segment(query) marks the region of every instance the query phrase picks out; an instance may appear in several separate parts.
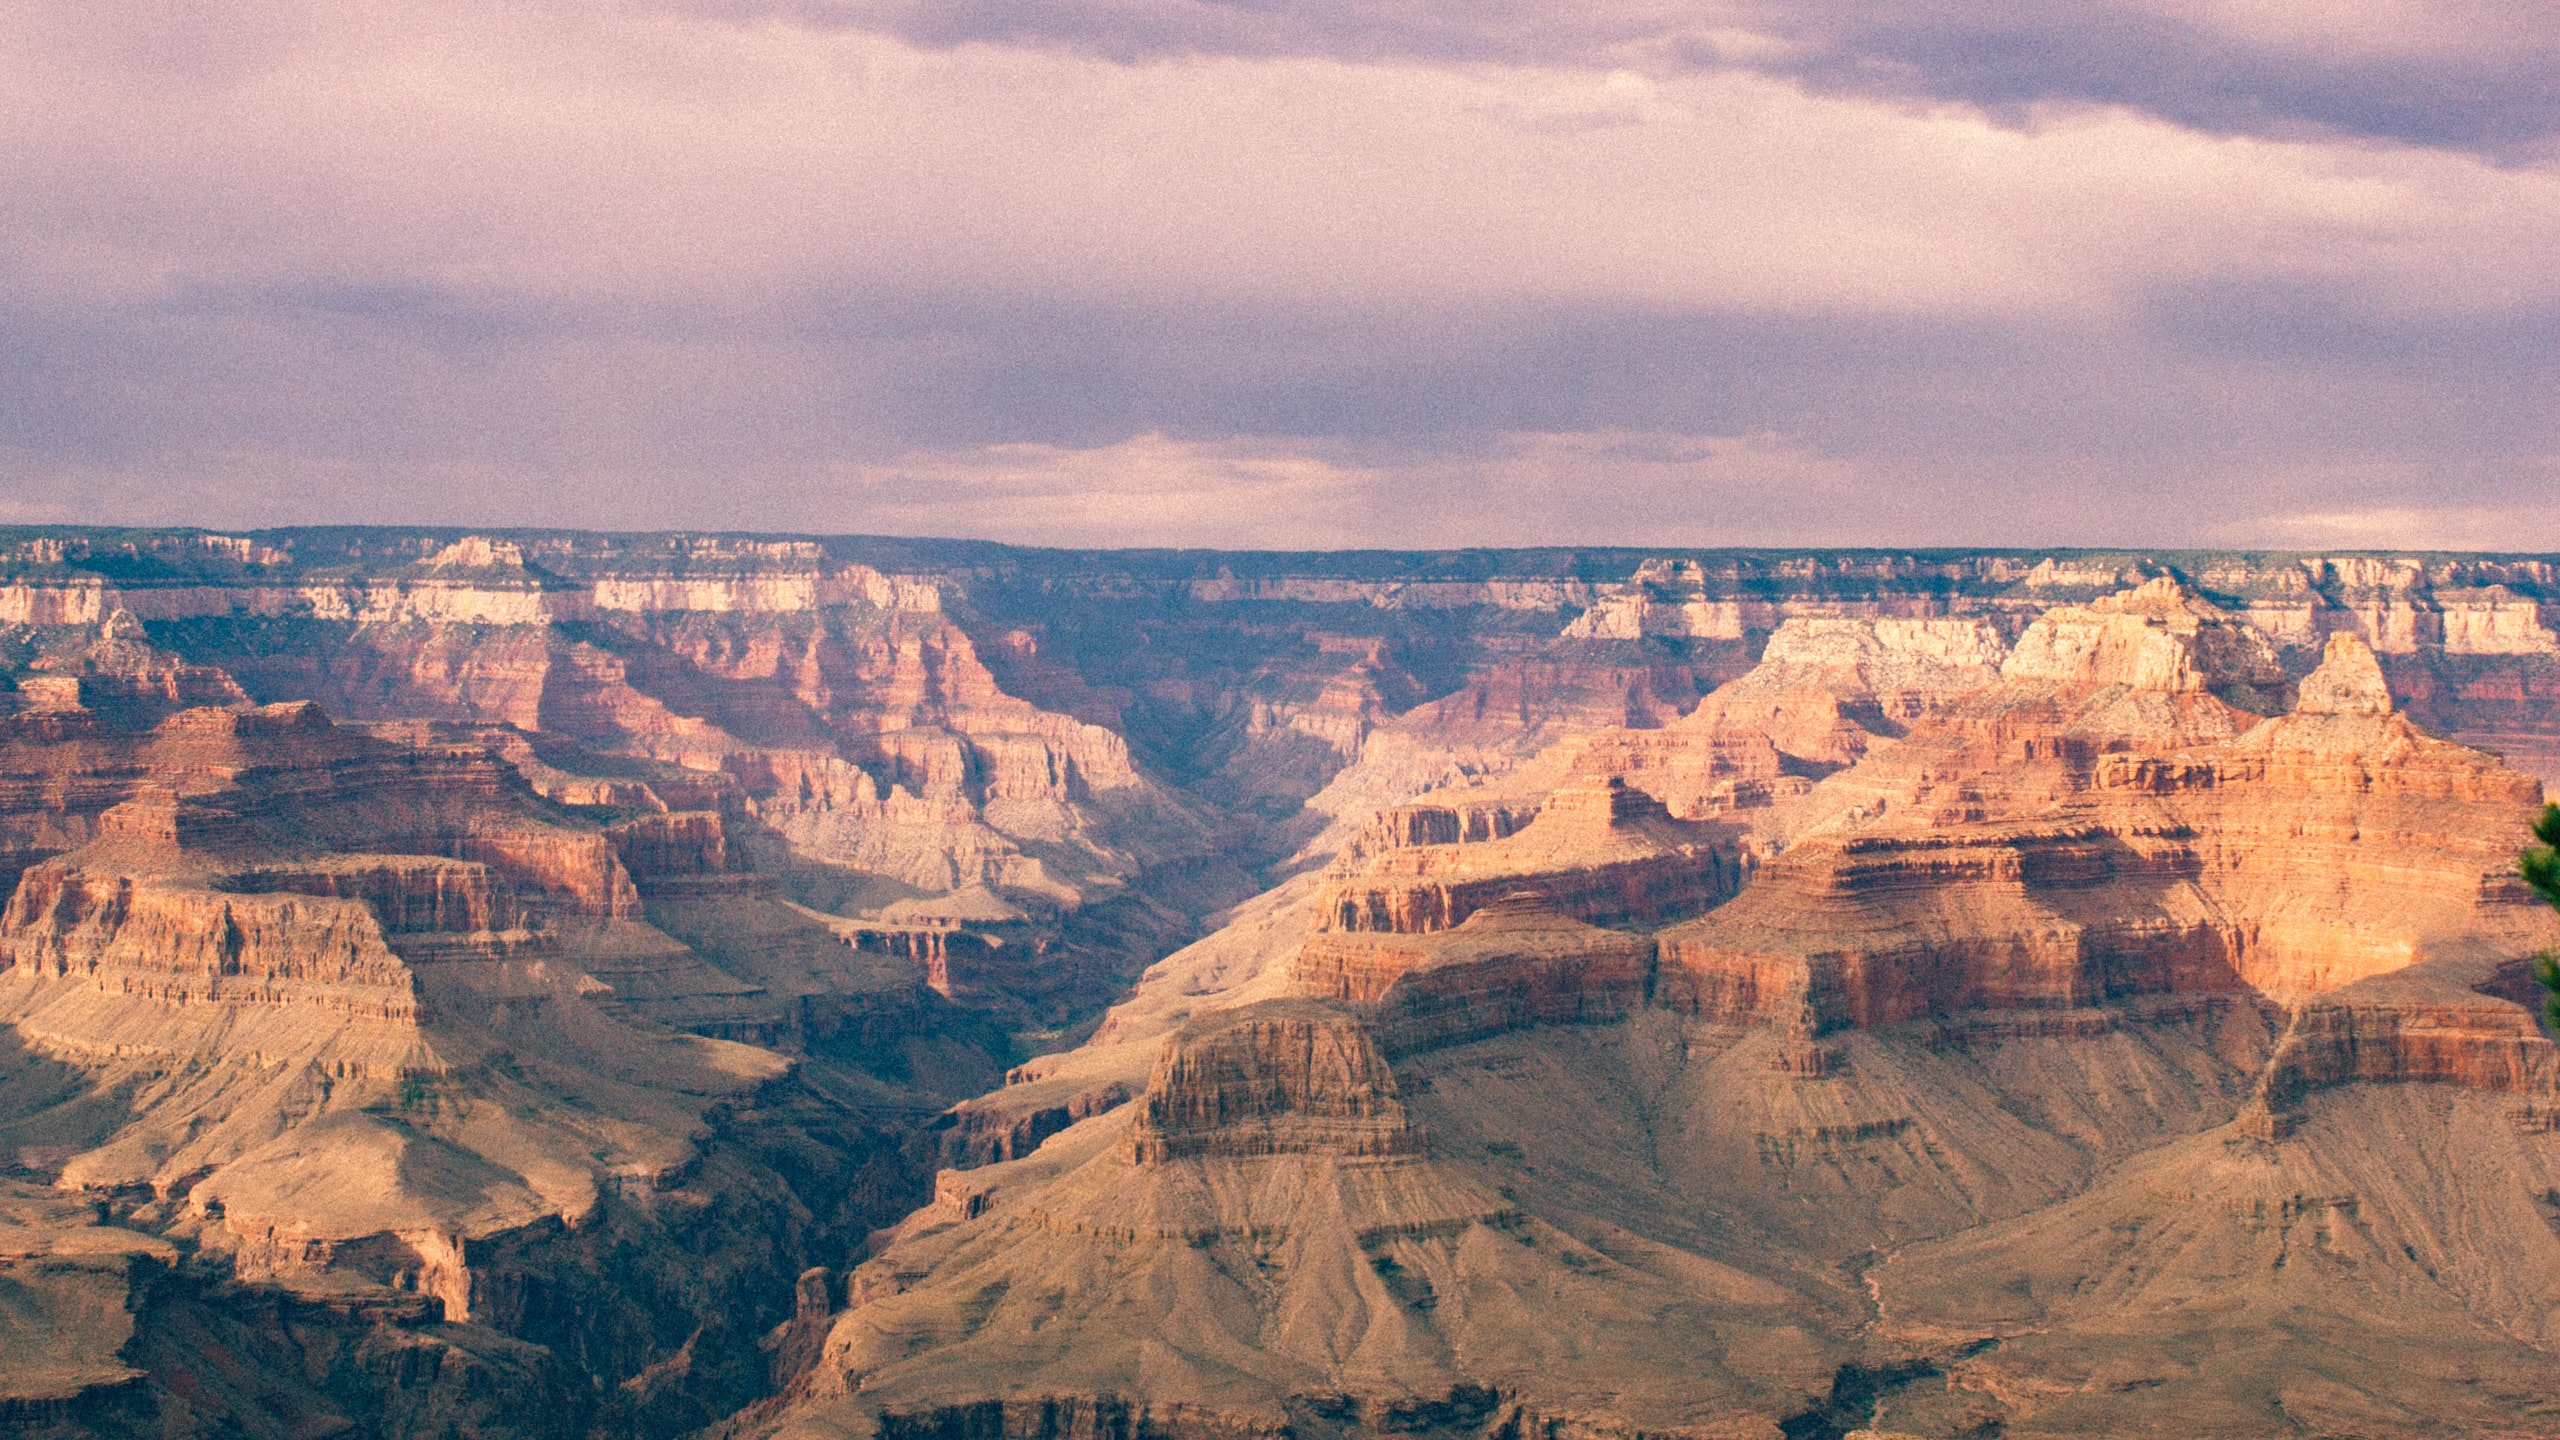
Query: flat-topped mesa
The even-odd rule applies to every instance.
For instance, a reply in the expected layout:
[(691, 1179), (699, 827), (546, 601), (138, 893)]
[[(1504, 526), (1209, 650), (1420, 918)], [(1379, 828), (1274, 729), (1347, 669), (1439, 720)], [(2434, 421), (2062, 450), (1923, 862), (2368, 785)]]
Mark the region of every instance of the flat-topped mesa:
[(1506, 896), (1478, 909), (1454, 929), (1421, 936), (1376, 932), (1325, 932), (1309, 937), (1293, 961), (1292, 988), (1303, 996), (1369, 1005), (1370, 1023), (1388, 1054), (1408, 1054), (1540, 1025), (1617, 1021), (1645, 1004), (1652, 969), (1653, 943), (1646, 937), (1589, 926), (1559, 912), (1540, 894), (1529, 892)]
[[(28, 869), (0, 921), (0, 953), (21, 981), (19, 1029), (76, 1050), (237, 1050), (271, 1056), (310, 1046), (334, 1067), (397, 1072), (417, 1064), (420, 1001), (410, 961), (487, 957), (532, 943), (536, 917), (634, 918), (640, 901), (606, 834), (556, 824), (515, 775), (480, 746), (402, 746), (333, 725), (315, 704), (301, 703), (244, 709), (191, 709), (170, 717), (145, 736), (93, 733), (72, 764), (117, 784), (80, 805), (123, 794), (82, 824), (76, 815), (8, 817), (32, 837), (71, 843)], [(168, 1006), (257, 1014), (227, 1033), (217, 1011), (171, 1020)], [(69, 808), (76, 787), (65, 786), (51, 802)]]
[(470, 535), (450, 544), (423, 562), (423, 568), (429, 571), (468, 570), (490, 570), (524, 571), (527, 567), (521, 548), (513, 542), (475, 535)]
[(2190, 591), (2174, 577), (2162, 576), (2132, 590), (2099, 598), (2086, 605), (2054, 607), (2027, 628), (2001, 668), (2004, 679), (2109, 686), (2176, 694), (2206, 691), (2260, 714), (2277, 707), (2286, 678), (2273, 647), (2260, 630)]
[(1344, 853), (1349, 862), (1387, 851), (1425, 846), (1477, 843), (1509, 837), (1534, 821), (1544, 798), (1502, 793), (1474, 799), (1454, 790), (1383, 810)]
[(1233, 1158), (1301, 1154), (1358, 1160), (1383, 1160), (1418, 1155), (1426, 1148), (1423, 1133), (1408, 1120), (1387, 1062), (1366, 1028), (1352, 1015), (1320, 1005), (1285, 1000), (1205, 1017), (1165, 1042), (1122, 1146), (1126, 1157), (1143, 1166), (1202, 1156)]
[(2236, 942), (2230, 924), (2192, 893), (2193, 853), (2176, 837), (2123, 837), (2094, 824), (2054, 824), (1916, 835), (1827, 837), (1800, 845), (1762, 871), (1753, 888), (1719, 912), (1660, 933), (1656, 1002), (1722, 1020), (1781, 1028), (1875, 1027), (1968, 1010), (2069, 1009), (2141, 992), (2220, 993), (2244, 988), (2230, 960)]
[(1733, 895), (1744, 883), (1750, 858), (1735, 846), (1729, 828), (1674, 820), (1659, 802), (1616, 776), (1592, 776), (1571, 783), (1548, 797), (1534, 821), (1502, 839), (1479, 844), (1435, 845), (1389, 851), (1343, 867), (1318, 899), (1319, 929), (1417, 934), (1453, 928), (1482, 906), (1524, 889), (1535, 891), (1564, 914), (1591, 921), (1657, 921), (1706, 908)]
[(291, 871), (314, 848), (427, 856), (485, 866), (515, 889), (521, 903), (543, 910), (598, 919), (638, 917), (639, 898), (607, 835), (558, 823), (511, 767), (478, 745), (400, 745), (333, 724), (317, 704), (297, 702), (246, 709), (199, 708), (180, 712), (126, 745), (121, 756), (134, 775), (122, 798), (94, 821), (94, 834), (185, 853), (184, 868)]
[(244, 709), (198, 708), (177, 712), (131, 743), (129, 758), (160, 790), (235, 818), (246, 838), (263, 826), (280, 828), (280, 835), (265, 838), (292, 844), (309, 834), (368, 833), (379, 840), (386, 829), (417, 830), (422, 815), (438, 815), (455, 806), (471, 809), (509, 808), (530, 796), (519, 776), (479, 745), (397, 745), (334, 723), (316, 702), (299, 701)]
[(1669, 816), (1661, 802), (1627, 783), (1622, 776), (1596, 777), (1558, 789), (1545, 800), (1536, 819), (1523, 833), (1523, 839), (1542, 839), (1561, 852), (1597, 842), (1601, 843), (1627, 829)]
[(2255, 1105), (2281, 1134), (2284, 1118), (2315, 1091), (2352, 1083), (2440, 1083), (2483, 1092), (2527, 1096), (2528, 1106), (2514, 1115), (2521, 1124), (2560, 1129), (2560, 1053), (2543, 1033), (2531, 1010), (2495, 997), (2459, 991), (2440, 995), (2392, 995), (2353, 990), (2316, 998), (2297, 1006), (2259, 1087)]
[(353, 1016), (412, 1023), (420, 1014), (412, 973), (391, 948), (369, 902), (291, 894), (232, 894), (120, 875), (94, 875), (62, 862), (46, 862), (27, 871), (0, 919), (0, 951), (21, 976), (84, 980), (100, 994), (172, 1005), (309, 1006)]

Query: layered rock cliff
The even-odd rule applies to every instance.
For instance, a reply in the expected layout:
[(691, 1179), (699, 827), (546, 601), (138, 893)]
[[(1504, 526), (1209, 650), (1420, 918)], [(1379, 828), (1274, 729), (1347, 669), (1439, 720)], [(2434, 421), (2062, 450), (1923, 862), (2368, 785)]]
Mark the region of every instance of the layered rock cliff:
[[(2230, 1249), (2231, 1224), (2273, 1235), (2355, 1214), (2355, 1195), (2310, 1174), (2348, 1116), (2396, 1114), (2355, 1163), (2426, 1170), (2431, 1107), (2497, 1115), (2497, 1167), (2548, 1164), (2554, 1047), (2502, 988), (2560, 928), (2507, 877), (2540, 786), (2485, 754), (2432, 737), (2397, 711), (2373, 648), (2341, 626), (2313, 666), (2291, 669), (2268, 630), (2173, 578), (2135, 576), (2129, 589), (2054, 604), (2013, 634), (1834, 616), (1795, 634), (1849, 659), (1807, 668), (1795, 641), (1674, 725), (1581, 737), (1500, 777), (1391, 808), (1301, 899), (1308, 920), (1169, 960), (1081, 1058), (1057, 1056), (1025, 1088), (1095, 1084), (1154, 1028), (1158, 1058), (1138, 1101), (1067, 1125), (1027, 1158), (949, 1175), (946, 1200), (871, 1263), (797, 1402), (749, 1428), (880, 1433), (963, 1424), (953, 1387), (983, 1397), (987, 1424), (1037, 1428), (1032, 1401), (1166, 1416), (1146, 1423), (1279, 1431), (1327, 1392), (1364, 1417), (1486, 1396), (1456, 1427), (1813, 1434), (1834, 1415), (1899, 1417), (1918, 1433), (2105, 1433), (2109, 1415), (2240, 1435), (2264, 1415), (2387, 1417), (2387, 1433), (2433, 1433), (2405, 1371), (2473, 1345), (2509, 1384), (2530, 1364), (2508, 1297), (2392, 1260), (2393, 1289), (2360, 1288), (2350, 1245), (2318, 1286), (2264, 1313), (2323, 1306), (2329, 1333), (2375, 1375), (2322, 1364), (2319, 1396), (2285, 1389), (2266, 1346), (2212, 1358), (2209, 1326), (2079, 1300), (2124, 1250), (2039, 1239), (2044, 1216), (2086, 1211), (2121, 1233), (2181, 1205), (2164, 1297)], [(1761, 1383), (1680, 1368), (1678, 1407), (1660, 1409), (1663, 1370), (1596, 1299), (1545, 1314), (1578, 1356), (1610, 1354), (1622, 1383), (1609, 1397), (1576, 1387), (1571, 1361), (1512, 1369), (1464, 1329), (1491, 1292), (1463, 1256), (1552, 1225), (1624, 1307), (1668, 1281), (1717, 1344), (1784, 1313), (1789, 1340), (1750, 1342)], [(1373, 1266), (1400, 1312), (1392, 1343), (1370, 1327), (1313, 1369), (1284, 1339), (1287, 1315), (1352, 1303), (1304, 1289), (1299, 1236), (1397, 1234), (1440, 1179), (1496, 1188), (1517, 1219), (1446, 1219), (1458, 1246)], [(1201, 1276), (1172, 1291), (1216, 1306), (1183, 1332), (1114, 1328), (1153, 1237), (1289, 1236), (1240, 1292)], [(2412, 1257), (2453, 1244), (2486, 1194), (2457, 1182), (2394, 1214)], [(1315, 1183), (1342, 1218), (1256, 1218), (1271, 1185), (1306, 1193), (1308, 1158), (1414, 1178)], [(2257, 1147), (2311, 1157), (2305, 1178), (2226, 1185), (2204, 1157)], [(2093, 1407), (2119, 1371), (2140, 1377), (2223, 1373), (2231, 1388)], [(1750, 804), (1700, 805), (1694, 776), (1754, 763), (1772, 784)], [(1874, 662), (1922, 638), (1942, 652), (1898, 678)], [(1870, 1302), (1837, 1278), (1901, 1252)], [(2447, 1394), (2435, 1402), (2458, 1428), (2497, 1409)], [(2098, 1326), (2131, 1327), (2122, 1365), (2099, 1348)], [(2249, 1265), (2283, 1266), (2282, 1244), (2238, 1252)], [(2007, 1342), (2044, 1322), (2071, 1341)], [(2544, 1226), (2511, 1259), (2560, 1247)], [(1715, 821), (1676, 821), (1662, 790)], [(1112, 1226), (1104, 1214), (1187, 1217)]]
[[(455, 1422), (489, 1434), (668, 1433), (643, 1410), (564, 1391), (573, 1354), (615, 1382), (676, 1359), (656, 1413), (706, 1423), (764, 1388), (754, 1335), (694, 1335), (718, 1307), (751, 1316), (774, 1302), (713, 1288), (651, 1301), (640, 1287), (550, 1308), (609, 1269), (631, 1288), (664, 1283), (691, 1250), (732, 1266), (799, 1269), (807, 1232), (837, 1247), (902, 1210), (898, 1135), (866, 1131), (796, 1077), (799, 1064), (947, 1099), (992, 1083), (1003, 1043), (980, 1022), (946, 1012), (907, 966), (857, 951), (814, 919), (743, 921), (719, 812), (586, 815), (544, 799), (491, 747), (367, 736), (302, 703), (181, 711), (138, 733), (83, 714), (20, 716), (12, 743), (32, 755), (6, 821), (33, 855), (0, 919), (5, 1151), (45, 1180), (92, 1195), (181, 1266), (119, 1270), (99, 1293), (147, 1318), (122, 1344), (149, 1364), (73, 1386), (46, 1415), (103, 1434), (148, 1421), (187, 1435), (336, 1422), (386, 1436)], [(771, 1160), (738, 1161), (729, 1115), (760, 1104), (808, 1112), (782, 1127), (838, 1132), (841, 1158), (792, 1163), (833, 1197), (801, 1199)], [(708, 887), (724, 943), (692, 948), (644, 921), (644, 887)], [(209, 1380), (162, 1326), (194, 1324), (222, 1333), (236, 1373)], [(361, 1340), (369, 1329), (409, 1346), (426, 1372), (379, 1371)], [(257, 1317), (259, 1286), (310, 1313), (274, 1326)], [(684, 1333), (630, 1324), (653, 1303), (693, 1317)], [(334, 1400), (261, 1377), (260, 1366), (299, 1367)], [(734, 1221), (704, 1226), (701, 1206), (729, 1186)], [(712, 1038), (727, 1029), (792, 1053)], [(493, 1386), (537, 1407), (512, 1416)]]
[(1328, 929), (1417, 933), (1452, 928), (1488, 903), (1526, 889), (1561, 910), (1590, 920), (1659, 921), (1715, 904), (1741, 887), (1750, 861), (1727, 827), (1674, 820), (1660, 803), (1615, 775), (1581, 780), (1546, 797), (1531, 820), (1515, 830), (1484, 826), (1481, 840), (1383, 849), (1375, 855), (1346, 857), (1317, 901), (1321, 924)]
[(1091, 555), (882, 540), (304, 530), (270, 535), (20, 533), (0, 538), (0, 849), (18, 885), (0, 921), (0, 1151), (35, 1195), (0, 1283), (62, 1358), (0, 1401), (69, 1434), (804, 1433), (1684, 1434), (2452, 1433), (2522, 1425), (2553, 1299), (2515, 1276), (2560, 1273), (2547, 1214), (2560, 1085), (2521, 967), (2556, 927), (2506, 875), (2560, 726), (2549, 563), (2502, 557), (1515, 553), (1312, 556)]

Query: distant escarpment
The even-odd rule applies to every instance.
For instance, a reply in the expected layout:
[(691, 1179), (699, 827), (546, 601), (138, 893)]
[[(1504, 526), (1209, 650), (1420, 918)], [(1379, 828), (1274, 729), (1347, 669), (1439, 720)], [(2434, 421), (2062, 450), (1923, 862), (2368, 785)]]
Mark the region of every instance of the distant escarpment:
[(1741, 900), (1661, 938), (1669, 983), (1704, 1014), (1809, 1018), (1812, 1026), (1883, 1025), (1956, 1008), (2069, 1008), (2137, 994), (2243, 990), (2289, 996), (2321, 993), (2410, 966), (2429, 951), (2527, 943), (2543, 917), (2507, 876), (2540, 787), (2477, 752), (2429, 738), (2394, 713), (2369, 649), (2342, 635), (2303, 686), (2301, 707), (2271, 720), (2223, 707), (2201, 690), (2211, 674), (2135, 657), (2129, 670), (2093, 654), (2080, 672), (2055, 677), (2041, 661), (1923, 726), (1854, 780), (1854, 804), (1809, 826)]

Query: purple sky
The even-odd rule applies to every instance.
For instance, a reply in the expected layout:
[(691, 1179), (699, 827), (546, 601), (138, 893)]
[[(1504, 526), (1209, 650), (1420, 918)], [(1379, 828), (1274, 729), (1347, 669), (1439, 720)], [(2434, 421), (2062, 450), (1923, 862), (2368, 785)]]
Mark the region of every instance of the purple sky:
[(258, 524), (372, 521), (907, 532), (1046, 543), (1304, 546), (1562, 543), (2172, 544), (2560, 548), (2560, 31), (2547, 0), (1913, 0), (1906, 4), (1282, 0), (546, 0), (445, 3), (19, 0), (0, 29), (0, 521)]

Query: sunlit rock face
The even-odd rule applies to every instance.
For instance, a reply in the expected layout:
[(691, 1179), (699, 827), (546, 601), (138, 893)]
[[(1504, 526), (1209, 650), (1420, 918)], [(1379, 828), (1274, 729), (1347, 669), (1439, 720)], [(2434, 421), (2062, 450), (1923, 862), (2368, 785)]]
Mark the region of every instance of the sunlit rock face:
[[(1385, 1167), (1353, 1189), (1332, 1233), (1378, 1238), (1412, 1224), (1399, 1207), (1446, 1177), (1501, 1182), (1522, 1218), (1437, 1222), (1460, 1237), (1557, 1224), (1611, 1256), (1616, 1313), (1636, 1313), (1677, 1253), (1698, 1267), (1693, 1304), (1739, 1326), (1782, 1312), (1804, 1337), (1777, 1350), (1802, 1378), (1797, 1399), (1753, 1396), (1731, 1375), (1692, 1373), (1677, 1386), (1691, 1422), (1752, 1412), (1773, 1430), (1835, 1402), (1820, 1258), (1922, 1245), (1885, 1275), (1908, 1381), (1862, 1381), (1917, 1432), (2022, 1418), (2038, 1375), (2072, 1373), (2074, 1351), (2044, 1346), (2035, 1366), (1995, 1366), (1965, 1356), (2016, 1303), (1975, 1299), (1993, 1257), (1961, 1247), (2049, 1212), (2128, 1204), (2111, 1166), (2191, 1163), (2198, 1213), (2249, 1224), (2326, 1224), (2355, 1198), (2287, 1175), (2328, 1116), (2401, 1106), (2376, 1084), (2497, 1116), (2498, 1165), (2542, 1163), (2559, 1070), (2527, 1011), (2495, 991), (2556, 927), (2508, 878), (2539, 784), (2492, 757), (2433, 737), (2399, 713), (2371, 646), (2333, 632), (2313, 665), (2287, 671), (2278, 646), (2246, 618), (2169, 577), (2055, 607), (2019, 627), (2013, 644), (1993, 630), (1840, 619), (1774, 636), (1762, 663), (1671, 725), (1569, 738), (1504, 774), (1392, 807), (1305, 892), (1306, 928), (1266, 951), (1300, 1000), (1192, 1000), (1124, 1111), (1089, 1114), (1028, 1156), (981, 1170), (938, 1222), (910, 1227), (880, 1260), (794, 1414), (938, 1426), (953, 1414), (932, 1386), (979, 1386), (1009, 1417), (1023, 1386), (1040, 1394), (1081, 1373), (1083, 1403), (1218, 1409), (1226, 1424), (1276, 1426), (1325, 1386), (1360, 1396), (1351, 1414), (1448, 1403), (1455, 1298), (1487, 1242), (1461, 1237), (1446, 1254), (1361, 1239), (1402, 1319), (1318, 1381), (1269, 1352), (1253, 1385), (1119, 1369), (1126, 1337), (1095, 1332), (1117, 1279), (1042, 1312), (965, 1309), (971, 1288), (1069, 1265), (1094, 1265), (1089, 1194), (1157, 1207), (1182, 1193), (1190, 1234), (1291, 1237), (1222, 1304), (1271, 1335), (1321, 1272), (1287, 1221), (1251, 1219), (1281, 1165)], [(2243, 1277), (2249, 1305), (2358, 1296), (2341, 1322), (2371, 1353), (2434, 1354), (2392, 1317), (2423, 1311), (2460, 1334), (2506, 1336), (2507, 1301), (2461, 1286), (2355, 1291), (2352, 1266), (2287, 1280), (2275, 1250)], [(1564, 1367), (1529, 1374), (1486, 1356), (1458, 1370), (1491, 1395), (1486, 1412), (1635, 1425), (1663, 1415), (1647, 1381), (1608, 1398), (1578, 1390)], [(2075, 1327), (2102, 1323), (2041, 1290), (2095, 1257), (2056, 1247), (2000, 1256)], [(2193, 1330), (2116, 1316), (2146, 1366), (2203, 1354)], [(2222, 1176), (2200, 1158), (2215, 1144), (2275, 1148), (2270, 1177)], [(1640, 1349), (1591, 1316), (1559, 1328), (1650, 1376)], [(2281, 1382), (2266, 1351), (2240, 1346), (2225, 1373), (2236, 1394)], [(2435, 1195), (2402, 1223), (2438, 1236), (2470, 1201)], [(1749, 778), (1766, 787), (1747, 803), (1709, 802), (1698, 777)], [(1036, 1085), (1094, 1084), (1110, 1057), (1050, 1067)], [(2252, 1402), (2181, 1388), (2181, 1405), (2235, 1418)], [(1117, 1036), (1121, 1049), (1163, 1013), (1141, 991)], [(2538, 1363), (2502, 1337), (2479, 1352), (2510, 1374)], [(2399, 1382), (2362, 1386), (2371, 1404), (2409, 1405)], [(2105, 1412), (2056, 1433), (2115, 1433)], [(2176, 1241), (2172, 1267), (2212, 1252)]]
[(1374, 1158), (1416, 1153), (1423, 1139), (1407, 1120), (1386, 1061), (1363, 1026), (1347, 1017), (1316, 1012), (1292, 1013), (1284, 1007), (1268, 1013), (1245, 1012), (1168, 1043), (1138, 1104), (1127, 1140), (1129, 1157), (1141, 1166), (1200, 1156), (1236, 1158), (1289, 1154)]
[(2201, 598), (2173, 577), (2160, 577), (2130, 591), (2103, 597), (2083, 606), (2056, 607), (2030, 625), (2002, 666), (2003, 678), (2128, 687), (2133, 690), (2178, 693), (2205, 691), (2255, 699), (2260, 692), (2281, 687), (2285, 678), (2273, 644), (2246, 621)]
[(1318, 901), (1326, 929), (1422, 933), (1460, 925), (1481, 906), (1527, 886), (1561, 910), (1589, 919), (1655, 921), (1710, 905), (1730, 894), (1741, 882), (1741, 863), (1727, 844), (1731, 833), (1721, 827), (1673, 820), (1661, 803), (1613, 775), (1576, 781), (1546, 798), (1533, 818), (1514, 833), (1476, 843), (1392, 848), (1338, 877)]
[(2059, 684), (2032, 665), (1907, 738), (1895, 756), (1833, 782), (1855, 801), (1805, 832), (1736, 904), (1663, 936), (1663, 952), (1705, 1013), (1783, 1014), (1808, 1006), (1817, 1026), (1889, 1024), (1956, 1008), (2068, 1008), (2136, 994), (2242, 989), (2288, 995), (2330, 990), (2413, 964), (2431, 941), (2518, 930), (2536, 918), (2503, 880), (2540, 787), (2482, 754), (2429, 738), (2392, 712), (2371, 651), (2351, 635), (2334, 638), (2294, 714), (2262, 720), (2200, 693), (2262, 673), (2250, 649), (2230, 671), (2197, 665), (2170, 625), (2153, 638), (2117, 629), (2124, 611), (2098, 608), (2114, 660), (2088, 649)]
[[(711, 1108), (765, 1094), (793, 1072), (788, 1055), (712, 1035), (747, 1032), (794, 1047), (871, 1009), (929, 1049), (936, 1043), (930, 992), (884, 957), (866, 957), (815, 922), (759, 933), (733, 894), (724, 970), (648, 922), (642, 887), (732, 882), (719, 812), (591, 816), (546, 800), (489, 747), (386, 739), (335, 724), (314, 703), (184, 709), (139, 732), (83, 712), (39, 711), (0, 721), (20, 768), (0, 820), (28, 862), (0, 919), (0, 1015), (10, 1037), (0, 1087), (11, 1099), (12, 1154), (58, 1187), (99, 1196), (110, 1234), (60, 1233), (47, 1246), (188, 1254), (234, 1280), (327, 1301), (348, 1334), (301, 1341), (338, 1396), (370, 1395), (359, 1416), (495, 1403), (482, 1385), (561, 1405), (557, 1364), (526, 1341), (498, 1368), (420, 1336), (454, 1371), (451, 1383), (366, 1368), (356, 1343), (370, 1325), (476, 1321), (528, 1331), (549, 1323), (523, 1297), (599, 1263), (580, 1235), (600, 1225), (674, 1245), (662, 1259), (619, 1262), (628, 1276), (679, 1262), (683, 1243), (633, 1195), (678, 1197), (701, 1166), (722, 1164)], [(158, 1326), (215, 1324), (250, 1355), (229, 1365), (281, 1364), (293, 1341), (259, 1329), (229, 1290), (181, 1300), (140, 1260), (99, 1283), (141, 1308), (128, 1352), (163, 1359), (62, 1399), (65, 1417), (117, 1434), (132, 1386), (201, 1386)], [(693, 1240), (750, 1256), (773, 1237), (751, 1226)], [(745, 1180), (747, 1210), (787, 1215), (784, 1185)], [(635, 1335), (601, 1364), (643, 1368), (667, 1353)], [(241, 1415), (193, 1387), (187, 1425)], [(342, 1413), (319, 1397), (283, 1392), (286, 1418)]]
[(499, 1435), (1566, 1435), (2495, 1433), (2548, 1376), (2560, 1299), (2560, 1073), (2525, 966), (2560, 928), (2511, 875), (2560, 726), (2545, 562), (2372, 556), (1796, 555), (1111, 556), (892, 541), (338, 531), (265, 536), (43, 535), (0, 551), (0, 872), (0, 1297), (0, 1414), (72, 1435)]

